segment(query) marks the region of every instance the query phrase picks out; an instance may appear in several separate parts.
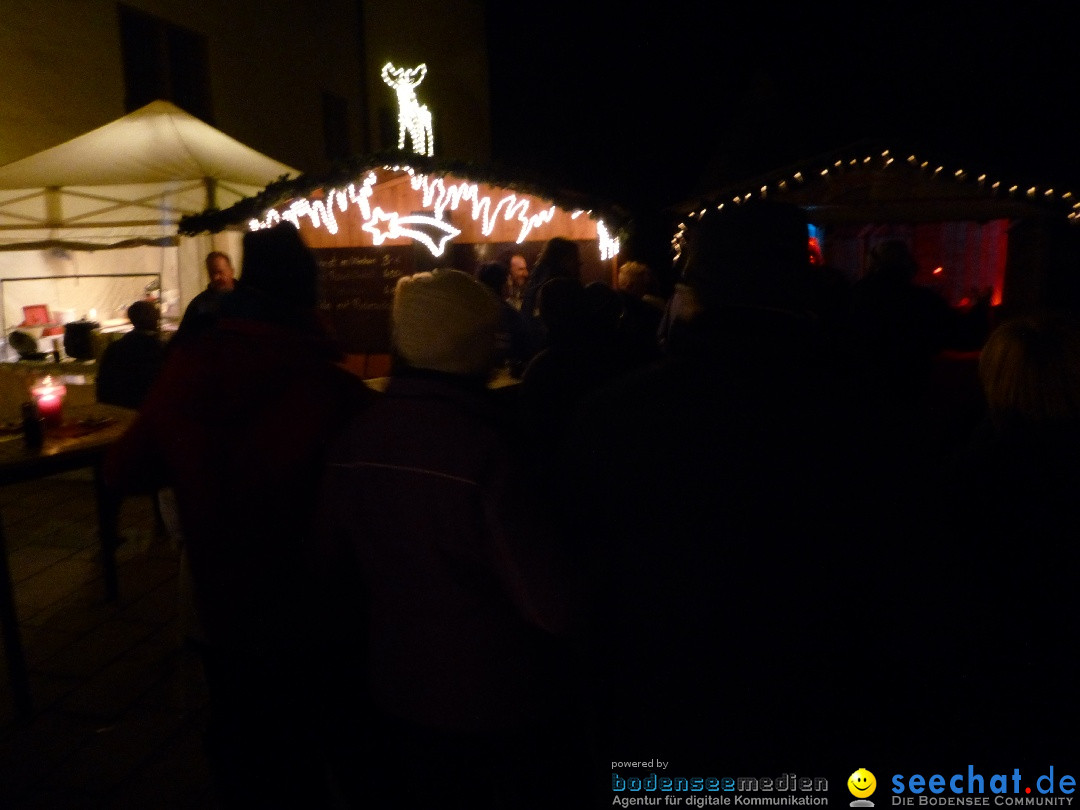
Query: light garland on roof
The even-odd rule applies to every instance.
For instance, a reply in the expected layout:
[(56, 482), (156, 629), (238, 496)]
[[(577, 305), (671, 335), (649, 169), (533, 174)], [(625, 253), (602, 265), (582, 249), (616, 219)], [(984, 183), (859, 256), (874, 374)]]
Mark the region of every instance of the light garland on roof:
[[(268, 211), (263, 220), (250, 220), (250, 230), (272, 227), (284, 219), (299, 228), (301, 219), (307, 217), (315, 229), (325, 225), (329, 233), (336, 234), (339, 229), (334, 209), (343, 214), (351, 204), (358, 206), (363, 222), (360, 228), (372, 234), (374, 245), (381, 245), (386, 239), (411, 238), (425, 245), (434, 256), (442, 256), (447, 243), (462, 232), (440, 217), (415, 214), (401, 215), (396, 212), (386, 212), (380, 207), (372, 207), (370, 201), (377, 178), (374, 172), (369, 172), (359, 189), (352, 183), (344, 189), (330, 189), (322, 200), (299, 199), (293, 202), (283, 214), (275, 209)], [(424, 231), (418, 230), (416, 226), (425, 226), (439, 234), (437, 241)]]
[(425, 175), (415, 173), (408, 168), (412, 189), (422, 192), (423, 208), (433, 208), (436, 217), (441, 218), (446, 210), (456, 211), (463, 202), (472, 202), (472, 220), (480, 222), (482, 234), (489, 237), (500, 217), (506, 221), (518, 220), (521, 226), (516, 242), (521, 244), (533, 229), (548, 223), (553, 219), (556, 209), (553, 205), (534, 214), (529, 213), (530, 201), (509, 193), (494, 204), (490, 196), (482, 195), (477, 184), (465, 182), (456, 183), (448, 186), (442, 177), (432, 179)]
[[(852, 168), (871, 165), (879, 158), (884, 169), (896, 163), (889, 150), (884, 150), (877, 159), (874, 155), (855, 156), (848, 159), (836, 159), (831, 164), (816, 170), (816, 175), (826, 181), (832, 180), (832, 172), (844, 169), (845, 165)], [(763, 199), (771, 191), (787, 191), (792, 182), (803, 184), (806, 179), (802, 171), (796, 171), (791, 176), (779, 179), (761, 186), (758, 192)], [(1023, 191), (1028, 198), (1035, 199), (1042, 191), (1042, 197), (1051, 200), (1067, 201), (1073, 199), (1072, 191), (1058, 192), (1051, 186), (1041, 190), (1039, 186), (1032, 186)], [(922, 171), (929, 171), (932, 177), (937, 177), (945, 173), (945, 165), (932, 166), (928, 161), (920, 161), (913, 153), (906, 158), (906, 162)], [(962, 167), (953, 171), (952, 175), (957, 182), (970, 182), (968, 171)], [(1080, 203), (1076, 203), (1068, 216), (1069, 220), (1075, 222), (1080, 221)], [(750, 198), (753, 192), (749, 192), (732, 197), (731, 202), (740, 203)], [(1020, 186), (1015, 184), (1008, 187), (1007, 192), (1008, 196), (1016, 196), (1021, 191)], [(984, 187), (988, 179), (988, 174), (978, 174), (976, 181), (980, 187)], [(1001, 180), (994, 180), (989, 188), (996, 193), (1003, 185)], [(707, 209), (697, 212), (690, 212), (689, 217), (696, 218), (704, 215)], [(713, 206), (713, 210), (722, 210), (724, 202)]]
[(601, 260), (608, 260), (613, 259), (618, 255), (620, 248), (620, 243), (617, 237), (609, 233), (603, 221), (597, 220), (597, 230), (599, 242), (600, 256)]
[[(519, 245), (536, 229), (551, 222), (556, 212), (555, 205), (530, 214), (530, 201), (511, 193), (495, 202), (491, 196), (481, 194), (477, 184), (464, 182), (447, 185), (443, 178), (433, 178), (414, 172), (410, 167), (388, 166), (386, 170), (407, 172), (411, 188), (421, 193), (423, 208), (433, 210), (432, 214), (402, 214), (386, 211), (370, 202), (377, 179), (373, 171), (367, 174), (360, 185), (350, 184), (341, 189), (330, 188), (321, 199), (304, 198), (292, 201), (285, 210), (269, 209), (262, 219), (249, 220), (249, 230), (257, 230), (272, 227), (284, 220), (299, 228), (301, 220), (307, 219), (314, 228), (325, 227), (330, 234), (339, 233), (338, 217), (354, 205), (362, 218), (361, 229), (371, 234), (376, 246), (388, 239), (410, 238), (425, 245), (434, 257), (443, 255), (447, 243), (460, 234), (460, 230), (443, 218), (447, 210), (456, 211), (462, 203), (471, 203), (469, 210), (474, 221), (480, 222), (483, 236), (490, 236), (499, 220), (518, 223), (520, 227), (516, 240)], [(617, 255), (620, 247), (618, 238), (609, 234), (602, 221), (596, 220), (601, 258), (607, 260)], [(570, 215), (575, 219), (584, 212), (579, 210)]]

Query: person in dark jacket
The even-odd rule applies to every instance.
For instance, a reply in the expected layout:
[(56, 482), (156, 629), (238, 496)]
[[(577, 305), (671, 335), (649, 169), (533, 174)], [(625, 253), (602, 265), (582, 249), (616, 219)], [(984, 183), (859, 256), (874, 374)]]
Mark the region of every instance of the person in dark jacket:
[(959, 316), (938, 292), (914, 282), (919, 268), (913, 252), (903, 240), (893, 239), (878, 244), (870, 253), (865, 276), (852, 286), (850, 301), (853, 336), (880, 391), (880, 396), (888, 401), (899, 400), (904, 403), (915, 400), (928, 384), (934, 358), (945, 349), (958, 346)]
[(872, 650), (880, 634), (863, 639), (864, 596), (843, 584), (859, 534), (854, 507), (861, 502), (851, 471), (866, 472), (856, 463), (851, 400), (804, 300), (808, 266), (805, 218), (796, 207), (759, 203), (707, 215), (696, 225), (686, 252), (685, 280), (696, 306), (676, 309), (688, 318), (679, 340), (660, 363), (615, 378), (583, 400), (563, 447), (564, 500), (576, 506), (565, 520), (588, 576), (589, 644), (597, 675), (602, 761), (620, 758), (619, 751), (655, 747), (692, 770), (720, 762), (736, 770), (757, 770), (778, 756), (809, 771), (826, 766), (847, 741), (832, 720), (856, 694), (861, 705), (874, 706), (879, 697), (870, 677), (853, 689), (845, 645)]
[(111, 450), (106, 461), (106, 481), (124, 492), (171, 485), (174, 492), (201, 634), (199, 645), (212, 704), (207, 754), (226, 807), (318, 807), (323, 771), (315, 721), (317, 653), (313, 637), (319, 617), (311, 614), (314, 599), (304, 572), (302, 548), (311, 535), (317, 492), (328, 441), (353, 410), (364, 407), (371, 394), (360, 380), (338, 366), (341, 354), (316, 317), (316, 262), (291, 224), (245, 234), (243, 277), (222, 307), (217, 327), (172, 350), (135, 423)]
[(525, 284), (520, 311), (528, 339), (528, 353), (531, 358), (546, 346), (549, 338), (540, 316), (539, 303), (540, 289), (550, 280), (560, 278), (581, 282), (581, 264), (580, 250), (576, 242), (562, 237), (554, 237), (544, 244), (536, 263)]
[(336, 573), (341, 592), (366, 594), (366, 609), (355, 617), (367, 639), (367, 679), (385, 760), (378, 782), (390, 787), (384, 795), (366, 796), (380, 807), (570, 807), (574, 768), (574, 751), (582, 735), (564, 733), (567, 702), (560, 639), (570, 631), (573, 614), (569, 573), (515, 462), (511, 447), (484, 385), (494, 356), (498, 301), (488, 289), (460, 271), (441, 269), (399, 280), (391, 312), (395, 365), (384, 399), (355, 419), (333, 450), (324, 487), (320, 524), (327, 569)]
[(205, 264), (209, 281), (207, 288), (195, 296), (186, 309), (170, 345), (179, 345), (213, 326), (219, 315), (223, 302), (236, 286), (235, 272), (231, 260), (228, 255), (220, 251), (212, 251), (206, 256)]
[(106, 348), (99, 365), (96, 382), (97, 400), (101, 402), (136, 409), (140, 407), (162, 366), (165, 356), (165, 347), (160, 338), (158, 329), (160, 316), (157, 306), (148, 301), (137, 301), (128, 308), (127, 314), (132, 326), (132, 330)]
[(972, 434), (970, 444), (949, 466), (940, 491), (944, 510), (945, 560), (955, 574), (949, 591), (956, 598), (952, 615), (934, 622), (940, 650), (948, 651), (956, 685), (952, 705), (966, 750), (990, 757), (1006, 740), (1025, 739), (1022, 754), (1034, 768), (1070, 747), (1079, 717), (1073, 696), (1079, 672), (1075, 623), (1080, 607), (1074, 576), (1080, 561), (1080, 509), (1076, 496), (1080, 480), (1080, 325), (1074, 316), (1051, 312), (1030, 312), (1005, 321), (994, 330), (981, 353), (978, 369), (988, 411), (984, 423)]
[(519, 311), (512, 306), (508, 299), (511, 289), (511, 272), (506, 266), (498, 262), (486, 262), (477, 269), (477, 279), (495, 293), (499, 300), (500, 308), (496, 332), (496, 366), (504, 365), (515, 376), (519, 376), (528, 357), (525, 328)]

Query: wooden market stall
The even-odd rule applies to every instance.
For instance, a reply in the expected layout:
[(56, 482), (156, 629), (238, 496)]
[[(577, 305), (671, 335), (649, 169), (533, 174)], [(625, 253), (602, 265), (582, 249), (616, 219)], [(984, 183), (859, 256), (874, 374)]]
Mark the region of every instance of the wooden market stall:
[(875, 245), (890, 238), (906, 240), (919, 264), (918, 283), (935, 288), (954, 306), (964, 306), (977, 294), (991, 293), (992, 302), (1014, 312), (1074, 294), (1080, 289), (1075, 266), (1077, 231), (1072, 225), (1080, 219), (1080, 200), (1067, 188), (1001, 177), (966, 164), (872, 142), (863, 142), (724, 187), (684, 205), (681, 211), (692, 216), (761, 197), (794, 203), (804, 209), (811, 224), (810, 235), (824, 262), (854, 281), (864, 273), (867, 257)]
[(545, 243), (554, 236), (572, 240), (580, 247), (583, 283), (613, 280), (618, 249), (617, 230), (626, 226), (618, 209), (561, 190), (540, 188), (537, 184), (493, 175), (475, 167), (444, 163), (417, 155), (365, 158), (328, 177), (307, 176), (270, 185), (263, 193), (224, 210), (184, 219), (180, 231), (191, 234), (231, 227), (261, 228), (287, 219), (297, 225), (306, 244), (314, 251), (320, 267), (320, 305), (358, 372), (370, 378), (385, 374), (389, 364), (389, 315), (394, 287), (399, 277), (444, 266), (473, 273), (481, 263), (521, 253), (531, 269)]

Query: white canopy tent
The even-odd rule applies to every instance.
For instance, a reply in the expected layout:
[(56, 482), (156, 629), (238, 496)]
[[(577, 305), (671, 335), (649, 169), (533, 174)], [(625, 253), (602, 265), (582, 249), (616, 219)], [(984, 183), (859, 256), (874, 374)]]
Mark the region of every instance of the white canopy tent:
[(204, 285), (202, 260), (209, 250), (223, 249), (239, 261), (239, 235), (227, 233), (184, 238), (176, 234), (180, 218), (212, 208), (223, 208), (252, 195), (280, 177), (297, 172), (243, 144), (167, 102), (157, 100), (121, 118), (57, 146), (0, 167), (0, 294), (3, 298), (0, 326), (5, 334), (23, 321), (23, 307), (46, 304), (50, 312), (80, 319), (94, 310), (100, 319), (114, 318), (148, 289), (159, 288), (168, 314), (178, 314)]

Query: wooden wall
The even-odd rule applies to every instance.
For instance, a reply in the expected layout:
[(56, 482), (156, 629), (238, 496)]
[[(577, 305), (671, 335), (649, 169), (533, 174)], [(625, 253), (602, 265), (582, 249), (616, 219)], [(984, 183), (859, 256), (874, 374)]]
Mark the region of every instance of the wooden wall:
[[(613, 282), (613, 262), (600, 260), (596, 222), (583, 212), (575, 216), (572, 212), (554, 207), (550, 220), (531, 228), (522, 243), (521, 207), (516, 207), (508, 219), (497, 205), (512, 193), (515, 206), (525, 203), (528, 216), (553, 209), (550, 201), (480, 183), (470, 183), (459, 178), (445, 177), (427, 200), (406, 173), (379, 170), (366, 209), (353, 201), (343, 210), (330, 199), (329, 209), (337, 229), (334, 234), (324, 221), (328, 197), (313, 198), (308, 202), (318, 211), (319, 225), (308, 215), (299, 220), (303, 239), (315, 253), (320, 266), (320, 305), (331, 326), (352, 357), (349, 363), (364, 376), (380, 376), (368, 368), (374, 362), (379, 373), (385, 373), (385, 356), (389, 351), (389, 316), (394, 287), (401, 276), (448, 266), (473, 275), (482, 262), (500, 260), (511, 252), (523, 254), (531, 269), (548, 239), (557, 236), (578, 242), (581, 251), (583, 282)], [(462, 232), (446, 242), (442, 254), (435, 257), (427, 246), (410, 237), (386, 238), (376, 245), (375, 234), (363, 227), (377, 208), (385, 213), (433, 215), (446, 188), (461, 190), (462, 184), (479, 200), (487, 199), (487, 212), (499, 212), (484, 228), (483, 216), (475, 219), (473, 197), (462, 198), (456, 208), (447, 203), (442, 218)], [(418, 226), (438, 243), (440, 232), (425, 225)], [(363, 177), (354, 186), (361, 187)]]

